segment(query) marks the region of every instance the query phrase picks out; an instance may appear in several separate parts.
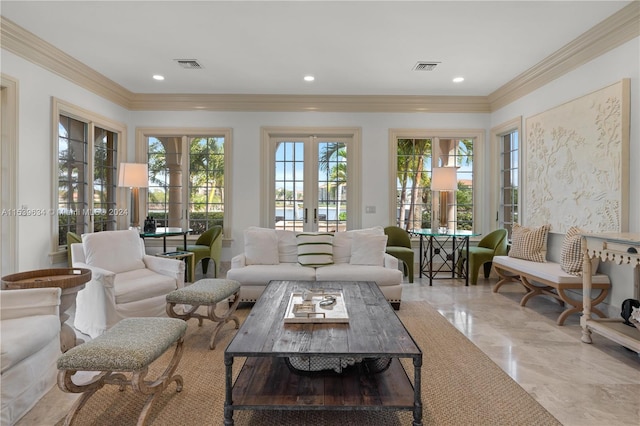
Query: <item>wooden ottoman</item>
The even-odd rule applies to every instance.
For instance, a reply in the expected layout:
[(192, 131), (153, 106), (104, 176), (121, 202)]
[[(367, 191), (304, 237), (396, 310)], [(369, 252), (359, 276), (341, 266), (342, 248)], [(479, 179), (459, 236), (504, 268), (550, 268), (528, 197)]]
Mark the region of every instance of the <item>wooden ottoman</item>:
[[(114, 384), (120, 386), (121, 392), (130, 384), (134, 391), (149, 396), (138, 418), (138, 425), (144, 425), (154, 403), (162, 392), (172, 381), (176, 382), (178, 392), (182, 391), (183, 381), (182, 376), (173, 374), (177, 367), (182, 356), (184, 335), (187, 327), (185, 322), (170, 318), (128, 318), (122, 320), (113, 327), (92, 341), (76, 346), (59, 357), (57, 362), (58, 374), (57, 384), (64, 392), (83, 394), (73, 405), (65, 420), (65, 425), (70, 425), (76, 417), (79, 410), (94, 393), (106, 384)], [(156, 380), (145, 380), (149, 365), (175, 343), (176, 347), (172, 358), (165, 370)], [(101, 372), (89, 382), (78, 386), (71, 379), (77, 371), (96, 371)], [(132, 372), (130, 380), (123, 372)]]
[[(199, 327), (203, 324), (203, 319), (209, 319), (214, 322), (218, 323), (214, 329), (209, 345), (210, 349), (215, 349), (215, 337), (224, 324), (232, 320), (235, 322), (235, 328), (239, 329), (239, 319), (234, 315), (240, 300), (239, 296), (240, 284), (237, 280), (219, 279), (201, 279), (193, 284), (183, 288), (173, 291), (166, 296), (167, 304), (167, 313), (170, 317), (182, 319), (186, 321), (192, 318), (197, 318), (199, 322)], [(222, 316), (218, 316), (215, 312), (216, 304), (232, 296), (234, 296), (234, 300), (227, 310)], [(191, 306), (184, 308), (184, 313), (177, 312), (175, 308), (177, 304)], [(207, 306), (207, 315), (199, 314), (197, 311), (200, 306)]]

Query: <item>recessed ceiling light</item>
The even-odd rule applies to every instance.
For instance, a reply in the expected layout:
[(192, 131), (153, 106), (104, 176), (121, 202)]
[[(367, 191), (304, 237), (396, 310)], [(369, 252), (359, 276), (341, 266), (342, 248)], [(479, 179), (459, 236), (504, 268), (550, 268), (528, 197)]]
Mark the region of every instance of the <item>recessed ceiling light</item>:
[(161, 81), (165, 79), (165, 77), (161, 75), (155, 74), (157, 75), (153, 75), (153, 79), (158, 80), (156, 81)]
[(315, 80), (315, 77), (311, 75), (307, 75), (305, 76), (304, 77), (304, 81), (311, 82)]
[(462, 77), (455, 77), (453, 80), (454, 83), (459, 83), (464, 81), (464, 78)]

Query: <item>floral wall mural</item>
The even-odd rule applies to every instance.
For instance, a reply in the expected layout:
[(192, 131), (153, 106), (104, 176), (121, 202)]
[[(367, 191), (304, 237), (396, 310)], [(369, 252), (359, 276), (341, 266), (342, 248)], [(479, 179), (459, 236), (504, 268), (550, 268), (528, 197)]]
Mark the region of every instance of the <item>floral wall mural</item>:
[(564, 233), (572, 226), (577, 226), (588, 232), (621, 232), (627, 230), (628, 220), (629, 119), (629, 80), (625, 80), (526, 119), (525, 182), (523, 224), (536, 227), (550, 222), (551, 232)]

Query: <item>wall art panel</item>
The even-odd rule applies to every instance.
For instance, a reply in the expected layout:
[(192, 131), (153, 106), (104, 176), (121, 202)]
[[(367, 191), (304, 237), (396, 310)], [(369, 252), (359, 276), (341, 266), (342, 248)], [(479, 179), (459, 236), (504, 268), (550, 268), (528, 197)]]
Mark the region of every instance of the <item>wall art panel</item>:
[(523, 224), (534, 226), (551, 223), (551, 232), (565, 233), (568, 228), (575, 225), (588, 232), (627, 231), (628, 221), (629, 114), (629, 79), (617, 83), (526, 119), (525, 182)]

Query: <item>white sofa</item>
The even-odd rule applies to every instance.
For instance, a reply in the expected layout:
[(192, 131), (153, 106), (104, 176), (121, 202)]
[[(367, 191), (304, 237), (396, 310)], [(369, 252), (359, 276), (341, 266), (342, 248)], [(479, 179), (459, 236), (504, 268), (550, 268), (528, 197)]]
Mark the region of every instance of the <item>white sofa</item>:
[(298, 232), (252, 227), (244, 231), (244, 253), (232, 257), (231, 268), (227, 273), (227, 278), (239, 281), (241, 285), (240, 296), (242, 302), (255, 302), (271, 280), (364, 281), (376, 282), (387, 300), (398, 310), (401, 302), (403, 273), (398, 267), (398, 259), (385, 253), (386, 237), (383, 227), (378, 227), (333, 233), (330, 260), (327, 265), (314, 267), (300, 265), (298, 255)]
[(57, 367), (57, 359), (61, 355), (60, 342), (60, 321), (59, 310), (61, 289), (57, 288), (43, 288), (39, 289), (11, 290), (0, 290), (0, 328), (1, 374), (0, 378), (1, 396), (1, 408), (0, 425), (13, 425), (37, 403), (56, 383)]
[(166, 295), (174, 290), (184, 287), (184, 262), (175, 259), (146, 255), (144, 242), (135, 230), (97, 232), (82, 235), (82, 244), (71, 244), (73, 267), (87, 268), (92, 271), (92, 280), (77, 294), (74, 327), (94, 339), (125, 317), (157, 317), (166, 316)]

